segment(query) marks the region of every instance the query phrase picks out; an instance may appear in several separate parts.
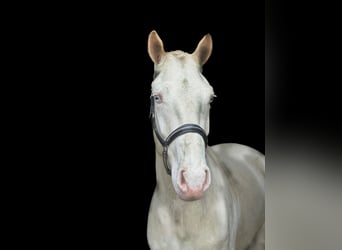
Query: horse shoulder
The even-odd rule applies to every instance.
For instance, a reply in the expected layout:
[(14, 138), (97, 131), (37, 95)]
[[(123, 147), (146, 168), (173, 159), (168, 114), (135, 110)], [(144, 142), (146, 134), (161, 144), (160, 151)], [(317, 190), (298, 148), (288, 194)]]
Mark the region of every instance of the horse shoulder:
[(211, 155), (216, 158), (216, 162), (219, 168), (223, 168), (224, 172), (232, 179), (236, 189), (240, 189), (239, 192), (248, 192), (252, 194), (254, 189), (258, 189), (264, 195), (265, 164), (265, 156), (260, 152), (250, 147), (241, 144), (229, 143), (225, 143), (223, 144), (218, 144), (210, 147), (212, 152)]
[(263, 225), (265, 218), (265, 193), (264, 189), (265, 167), (265, 156), (260, 152), (248, 146), (231, 143), (226, 143), (222, 144), (218, 144), (210, 147), (209, 153), (215, 157), (219, 168), (223, 168), (223, 173), (227, 173), (227, 178), (229, 178), (231, 184), (230, 189), (234, 189), (239, 202), (240, 212), (240, 219), (236, 245), (238, 249), (244, 249), (244, 247), (248, 246), (258, 230)]

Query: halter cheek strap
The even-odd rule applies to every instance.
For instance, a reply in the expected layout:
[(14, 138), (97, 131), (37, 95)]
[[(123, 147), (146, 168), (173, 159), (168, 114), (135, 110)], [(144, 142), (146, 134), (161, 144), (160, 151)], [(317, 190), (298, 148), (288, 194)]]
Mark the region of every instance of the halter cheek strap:
[(196, 124), (186, 124), (182, 125), (174, 130), (169, 134), (165, 140), (163, 138), (159, 132), (157, 126), (156, 127), (155, 115), (154, 98), (152, 95), (151, 97), (150, 116), (152, 124), (153, 130), (155, 133), (158, 140), (161, 144), (163, 148), (163, 152), (162, 153), (164, 166), (168, 175), (171, 175), (171, 168), (169, 167), (168, 160), (168, 147), (177, 137), (187, 133), (198, 133), (203, 139), (206, 147), (208, 143), (208, 138), (206, 133), (205, 130), (198, 125)]

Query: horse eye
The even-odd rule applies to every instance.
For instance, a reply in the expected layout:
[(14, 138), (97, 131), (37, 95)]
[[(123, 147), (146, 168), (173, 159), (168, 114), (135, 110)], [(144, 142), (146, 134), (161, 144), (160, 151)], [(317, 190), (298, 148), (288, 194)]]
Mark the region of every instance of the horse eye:
[(214, 99), (216, 96), (217, 95), (212, 95), (210, 99), (210, 103), (212, 103)]
[(162, 101), (162, 99), (160, 95), (154, 95), (153, 97), (156, 103), (161, 103)]

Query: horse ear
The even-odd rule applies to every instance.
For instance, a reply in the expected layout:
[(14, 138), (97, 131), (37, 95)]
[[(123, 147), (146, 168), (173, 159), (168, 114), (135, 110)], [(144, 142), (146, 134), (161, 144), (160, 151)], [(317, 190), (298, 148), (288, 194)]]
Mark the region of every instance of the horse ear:
[(209, 58), (211, 54), (212, 50), (212, 38), (210, 34), (207, 34), (201, 39), (197, 46), (195, 50), (192, 54), (194, 56), (196, 60), (201, 66), (205, 64)]
[(163, 46), (163, 42), (162, 41), (155, 30), (151, 31), (148, 37), (148, 53), (151, 59), (155, 64), (159, 64), (164, 56), (165, 55), (165, 51)]

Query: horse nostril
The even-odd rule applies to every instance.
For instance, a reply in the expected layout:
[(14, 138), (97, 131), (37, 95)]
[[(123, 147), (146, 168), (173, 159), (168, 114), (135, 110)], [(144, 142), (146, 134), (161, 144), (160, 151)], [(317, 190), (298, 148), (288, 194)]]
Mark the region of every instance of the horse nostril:
[(188, 188), (184, 175), (185, 170), (181, 170), (180, 173), (179, 187), (180, 187), (183, 192), (186, 192)]
[(203, 185), (203, 191), (204, 191), (209, 187), (210, 183), (210, 174), (208, 169), (205, 169), (205, 179)]

